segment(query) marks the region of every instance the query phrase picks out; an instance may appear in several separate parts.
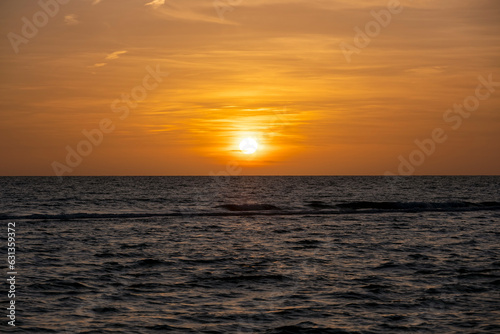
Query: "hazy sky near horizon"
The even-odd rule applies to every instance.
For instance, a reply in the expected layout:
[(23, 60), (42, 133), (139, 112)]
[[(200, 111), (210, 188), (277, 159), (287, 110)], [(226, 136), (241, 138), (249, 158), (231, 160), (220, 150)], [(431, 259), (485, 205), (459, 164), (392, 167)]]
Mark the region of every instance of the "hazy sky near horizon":
[[(411, 174), (500, 174), (500, 85), (480, 89), (481, 99), (475, 98), (480, 76), (500, 83), (500, 0), (400, 0), (399, 13), (390, 13), (390, 24), (377, 24), (372, 13), (389, 13), (388, 4), (395, 1), (351, 0), (66, 0), (51, 9), (53, 17), (37, 13), (43, 10), (38, 1), (9, 0), (0, 2), (0, 60), (0, 175), (54, 175), (54, 161), (67, 168), (65, 175), (207, 175), (225, 170), (228, 163), (234, 160), (243, 174), (290, 175), (383, 174), (388, 171), (397, 174), (401, 156), (414, 169)], [(109, 119), (112, 130), (102, 135), (90, 149), (81, 143), (87, 139), (81, 131), (98, 129), (102, 119)], [(260, 146), (255, 154), (245, 155), (237, 146), (246, 137), (255, 138)], [(417, 152), (416, 139), (428, 143), (435, 129), (441, 129), (440, 141), (428, 147), (428, 154)], [(70, 166), (67, 162), (68, 146), (75, 151), (79, 147), (87, 154)], [(465, 101), (480, 103), (469, 112), (446, 112)], [(369, 45), (362, 37), (355, 41), (356, 27), (370, 38)], [(24, 25), (33, 23), (34, 15), (39, 25), (36, 34)], [(157, 81), (149, 72), (159, 69), (164, 74)], [(358, 49), (347, 57), (341, 46)], [(140, 92), (147, 92), (141, 101), (133, 102)], [(380, 31), (365, 31), (367, 26)]]

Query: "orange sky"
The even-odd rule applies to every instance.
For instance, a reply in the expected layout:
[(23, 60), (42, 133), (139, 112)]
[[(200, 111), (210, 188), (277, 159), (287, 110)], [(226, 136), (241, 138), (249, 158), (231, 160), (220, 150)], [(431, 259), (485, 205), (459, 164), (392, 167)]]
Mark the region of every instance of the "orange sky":
[[(400, 157), (412, 164), (413, 174), (500, 174), (500, 84), (480, 91), (485, 97), (467, 118), (455, 112), (446, 115), (447, 110), (475, 95), (481, 77), (500, 83), (500, 2), (495, 0), (401, 0), (399, 7), (387, 7), (396, 0), (243, 0), (239, 1), (213, 0), (95, 0), (43, 0), (51, 15), (45, 14), (38, 1), (7, 0), (0, 2), (0, 60), (0, 175), (66, 175), (208, 175), (228, 169), (227, 164), (234, 160), (240, 174), (287, 175), (345, 175), (399, 173)], [(434, 129), (442, 129), (447, 140), (436, 144), (430, 155), (420, 156), (415, 141), (431, 138)], [(355, 47), (356, 26), (365, 34), (370, 23), (380, 31), (369, 31), (370, 44), (347, 57), (340, 45)], [(88, 140), (81, 131), (98, 129), (102, 120), (109, 126), (90, 148), (81, 142)], [(260, 146), (256, 153), (245, 155), (237, 146), (246, 137), (255, 138)], [(87, 155), (69, 165), (67, 161), (67, 147), (76, 150), (79, 146)], [(374, 20), (372, 12), (389, 14), (390, 22), (384, 26)], [(143, 100), (128, 104), (123, 100), (131, 95)], [(35, 20), (36, 34), (26, 26)], [(155, 79), (151, 72), (158, 70), (163, 73)]]

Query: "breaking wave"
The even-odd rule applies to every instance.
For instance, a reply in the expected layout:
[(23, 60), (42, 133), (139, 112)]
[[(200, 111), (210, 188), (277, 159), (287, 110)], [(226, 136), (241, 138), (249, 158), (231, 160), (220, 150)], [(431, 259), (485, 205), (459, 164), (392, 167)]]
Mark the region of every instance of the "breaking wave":
[(134, 213), (114, 213), (106, 212), (84, 213), (50, 214), (34, 214), (22, 215), (0, 214), (0, 220), (60, 220), (64, 221), (73, 220), (100, 219), (126, 219), (156, 217), (181, 217), (226, 216), (242, 216), (265, 215), (279, 216), (302, 215), (320, 215), (353, 214), (359, 213), (370, 214), (389, 212), (429, 212), (438, 211), (443, 212), (466, 211), (486, 211), (500, 210), (500, 202), (469, 202), (465, 201), (461, 202), (381, 202), (359, 201), (331, 204), (315, 201), (309, 202), (298, 208), (283, 208), (270, 204), (225, 204), (217, 206), (210, 211), (196, 211), (189, 209), (182, 211), (150, 212)]

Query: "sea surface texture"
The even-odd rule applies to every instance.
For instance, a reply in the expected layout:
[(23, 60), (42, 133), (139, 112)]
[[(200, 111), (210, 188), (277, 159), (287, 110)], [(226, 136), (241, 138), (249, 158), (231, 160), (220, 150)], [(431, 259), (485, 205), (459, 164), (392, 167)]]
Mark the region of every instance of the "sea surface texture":
[[(68, 177), (61, 180), (55, 177), (0, 177), (0, 220), (3, 224), (1, 250), (5, 258), (7, 223), (16, 222), (16, 332), (37, 333), (381, 333), (500, 333), (500, 177), (206, 177)], [(2, 301), (2, 331), (7, 328), (6, 303)]]

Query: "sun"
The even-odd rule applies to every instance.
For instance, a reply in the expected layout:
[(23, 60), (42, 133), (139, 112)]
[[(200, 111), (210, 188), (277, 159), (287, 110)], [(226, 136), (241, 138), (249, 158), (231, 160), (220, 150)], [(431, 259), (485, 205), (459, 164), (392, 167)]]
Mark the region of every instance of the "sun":
[(243, 154), (252, 154), (256, 152), (258, 148), (258, 144), (256, 140), (252, 138), (245, 138), (240, 142), (239, 147)]

